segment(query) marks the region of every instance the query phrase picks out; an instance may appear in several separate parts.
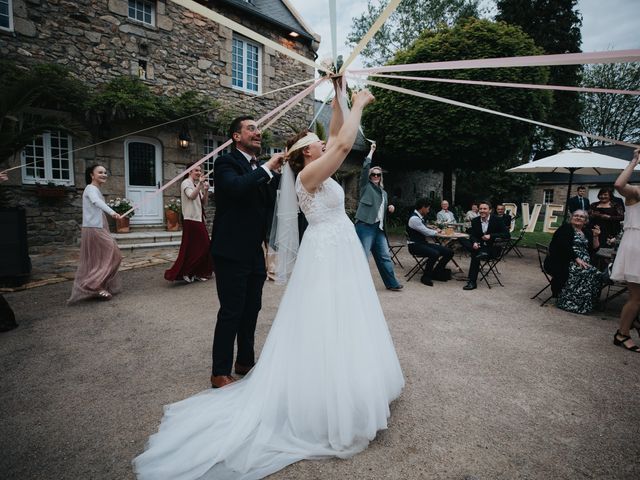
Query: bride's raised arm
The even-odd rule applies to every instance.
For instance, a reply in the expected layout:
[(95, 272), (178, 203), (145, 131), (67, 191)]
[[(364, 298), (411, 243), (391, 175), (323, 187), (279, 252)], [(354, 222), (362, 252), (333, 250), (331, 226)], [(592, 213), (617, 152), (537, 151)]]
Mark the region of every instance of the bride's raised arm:
[[(363, 111), (366, 106), (374, 100), (373, 96), (367, 89), (354, 94), (352, 98), (352, 108), (337, 134), (334, 134), (330, 139), (323, 154), (318, 158), (307, 165), (300, 173), (300, 180), (306, 190), (311, 192), (315, 190), (319, 185), (336, 172), (352, 148), (355, 141)], [(334, 116), (340, 109), (340, 105), (334, 105)], [(332, 115), (332, 120), (330, 126), (331, 131), (334, 127), (334, 118)]]

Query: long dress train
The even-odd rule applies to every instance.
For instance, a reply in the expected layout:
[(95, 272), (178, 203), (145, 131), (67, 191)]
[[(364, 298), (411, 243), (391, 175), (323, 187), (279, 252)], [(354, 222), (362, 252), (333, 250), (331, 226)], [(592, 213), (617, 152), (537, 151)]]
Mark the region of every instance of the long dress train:
[(371, 277), (368, 264), (353, 225), (344, 212), (344, 192), (334, 180), (328, 178), (314, 194), (308, 194), (298, 180), (296, 187), (301, 207), (309, 223), (299, 250), (297, 260), (274, 321), (256, 366), (245, 378), (219, 390), (208, 390), (167, 407), (158, 433), (150, 437), (146, 451), (134, 460), (134, 467), (140, 479), (217, 479), (259, 479), (299, 460), (333, 456), (347, 458), (365, 449), (378, 430), (386, 428), (390, 402), (399, 395), (404, 385), (402, 373)]

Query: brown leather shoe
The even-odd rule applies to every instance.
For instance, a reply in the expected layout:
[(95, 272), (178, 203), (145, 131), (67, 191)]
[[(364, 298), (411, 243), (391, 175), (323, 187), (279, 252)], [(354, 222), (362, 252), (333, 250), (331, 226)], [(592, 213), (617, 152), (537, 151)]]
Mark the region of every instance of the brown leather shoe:
[(242, 375), (243, 376), (249, 373), (249, 372), (253, 367), (252, 365), (251, 367), (247, 366), (241, 365), (236, 362), (234, 366), (235, 373), (238, 375)]
[(235, 380), (232, 376), (228, 375), (220, 375), (218, 376), (211, 376), (211, 380), (212, 388), (220, 388), (235, 382)]

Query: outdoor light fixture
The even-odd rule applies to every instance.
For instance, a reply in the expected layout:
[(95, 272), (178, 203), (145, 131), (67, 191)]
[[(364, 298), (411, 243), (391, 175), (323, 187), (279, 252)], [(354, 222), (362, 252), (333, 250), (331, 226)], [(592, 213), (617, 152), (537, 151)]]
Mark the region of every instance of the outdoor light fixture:
[(294, 38), (295, 38), (299, 37), (299, 33), (295, 32), (296, 31), (291, 31), (288, 35)]
[(183, 128), (181, 132), (179, 133), (178, 138), (178, 143), (179, 147), (183, 149), (187, 149), (189, 146), (191, 139), (191, 138), (187, 129)]

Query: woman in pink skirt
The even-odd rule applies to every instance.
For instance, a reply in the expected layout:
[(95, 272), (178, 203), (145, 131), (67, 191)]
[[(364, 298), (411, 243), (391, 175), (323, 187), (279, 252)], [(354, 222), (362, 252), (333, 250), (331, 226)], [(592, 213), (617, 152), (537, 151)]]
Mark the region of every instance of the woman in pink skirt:
[(87, 185), (82, 195), (83, 207), (83, 215), (79, 263), (71, 295), (68, 300), (68, 304), (87, 298), (95, 297), (110, 301), (113, 294), (120, 292), (121, 286), (118, 271), (122, 258), (119, 248), (109, 232), (105, 213), (116, 219), (122, 218), (106, 204), (100, 188), (107, 180), (107, 169), (101, 165), (94, 165), (87, 168), (85, 174)]
[[(200, 165), (189, 172), (181, 184), (181, 204), (183, 219), (183, 229), (181, 245), (178, 256), (173, 266), (164, 273), (165, 280), (173, 281), (181, 279), (191, 284), (194, 280), (205, 281), (212, 277), (212, 261), (209, 250), (210, 241), (204, 220), (203, 207), (207, 204), (209, 183), (206, 177), (202, 177), (202, 171)], [(187, 169), (191, 167), (193, 163), (187, 165)]]

